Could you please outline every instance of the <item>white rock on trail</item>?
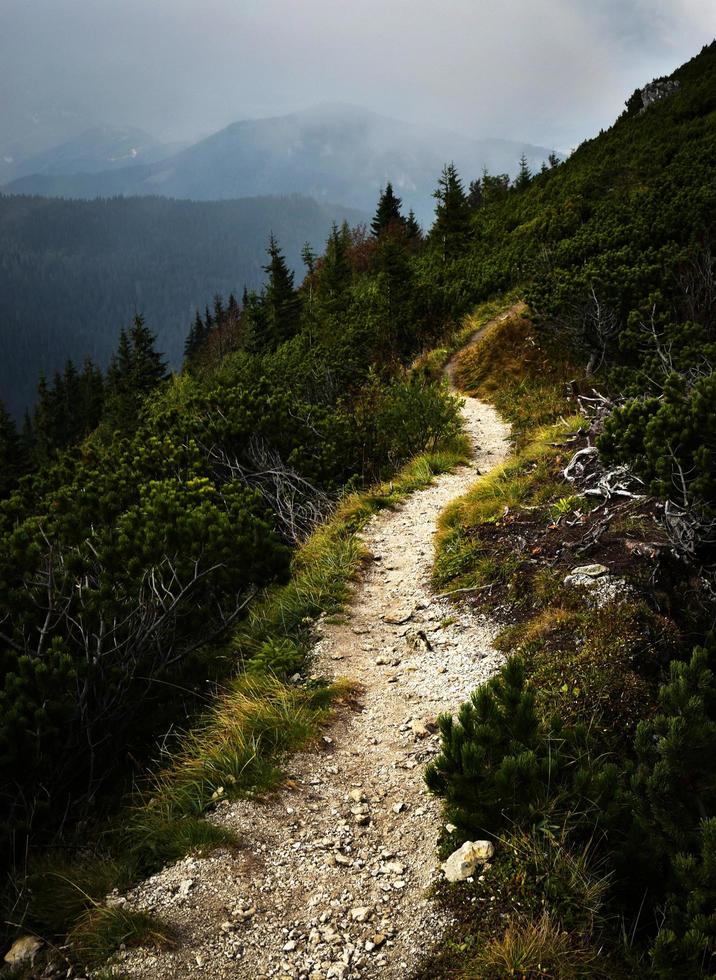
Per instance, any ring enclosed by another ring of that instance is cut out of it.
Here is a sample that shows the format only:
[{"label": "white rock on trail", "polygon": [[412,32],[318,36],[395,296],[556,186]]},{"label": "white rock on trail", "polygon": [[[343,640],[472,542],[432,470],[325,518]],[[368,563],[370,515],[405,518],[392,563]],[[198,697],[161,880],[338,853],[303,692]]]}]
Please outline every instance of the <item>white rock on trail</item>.
[{"label": "white rock on trail", "polygon": [[494,845],[488,841],[466,841],[462,846],[452,853],[442,866],[444,875],[447,881],[452,882],[462,881],[472,876],[477,868],[491,859],[494,854]]},{"label": "white rock on trail", "polygon": [[[357,980],[404,980],[441,939],[450,924],[450,913],[434,903],[429,891],[439,871],[434,849],[442,826],[440,802],[428,794],[423,778],[423,766],[438,748],[433,729],[437,715],[452,711],[499,668],[503,658],[491,646],[496,630],[485,616],[436,598],[431,589],[431,554],[438,515],[451,501],[467,492],[479,472],[498,464],[507,455],[509,431],[492,408],[468,397],[463,406],[464,427],[476,451],[472,463],[440,477],[393,510],[384,510],[369,522],[362,535],[366,551],[382,558],[365,566],[344,619],[319,623],[320,637],[304,675],[351,678],[360,687],[360,707],[339,710],[320,749],[294,754],[283,763],[289,778],[285,787],[267,798],[224,803],[209,819],[236,832],[242,846],[168,867],[126,895],[128,907],[156,911],[181,937],[172,950],[123,950],[120,965],[123,976],[148,980],[298,978]],[[192,882],[185,901],[171,901],[190,869]],[[221,930],[226,922],[236,922],[237,929]],[[251,909],[251,915],[238,916],[238,909]]]}]

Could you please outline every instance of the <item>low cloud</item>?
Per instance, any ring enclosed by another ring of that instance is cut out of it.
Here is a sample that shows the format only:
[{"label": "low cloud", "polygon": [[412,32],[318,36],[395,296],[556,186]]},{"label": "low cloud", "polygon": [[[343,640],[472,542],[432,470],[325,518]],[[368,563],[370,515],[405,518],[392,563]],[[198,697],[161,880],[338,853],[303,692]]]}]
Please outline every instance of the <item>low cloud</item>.
[{"label": "low cloud", "polygon": [[3,0],[0,16],[0,133],[6,137],[37,124],[27,121],[43,113],[64,118],[67,130],[88,123],[136,124],[165,139],[196,138],[240,117],[278,114],[325,101],[347,101],[410,120],[436,122],[470,135],[513,137],[567,149],[611,122],[635,86],[672,70],[716,36],[716,7],[711,0],[426,0],[162,0]]}]

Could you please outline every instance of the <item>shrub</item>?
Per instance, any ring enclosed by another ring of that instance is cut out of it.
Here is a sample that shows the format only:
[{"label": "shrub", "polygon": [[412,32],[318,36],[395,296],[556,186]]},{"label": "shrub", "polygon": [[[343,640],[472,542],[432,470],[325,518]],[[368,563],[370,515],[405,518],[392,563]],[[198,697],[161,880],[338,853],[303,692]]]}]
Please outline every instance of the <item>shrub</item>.
[{"label": "shrub", "polygon": [[484,834],[495,837],[505,825],[527,826],[538,823],[559,812],[592,814],[593,825],[598,809],[607,807],[614,797],[616,786],[616,768],[600,759],[590,758],[588,732],[581,725],[564,731],[556,718],[549,726],[541,724],[536,710],[534,692],[526,688],[524,668],[520,659],[512,657],[497,675],[473,693],[472,698],[461,706],[456,722],[450,714],[440,716],[441,754],[427,767],[425,777],[430,790],[444,798],[447,816],[465,835]]}]

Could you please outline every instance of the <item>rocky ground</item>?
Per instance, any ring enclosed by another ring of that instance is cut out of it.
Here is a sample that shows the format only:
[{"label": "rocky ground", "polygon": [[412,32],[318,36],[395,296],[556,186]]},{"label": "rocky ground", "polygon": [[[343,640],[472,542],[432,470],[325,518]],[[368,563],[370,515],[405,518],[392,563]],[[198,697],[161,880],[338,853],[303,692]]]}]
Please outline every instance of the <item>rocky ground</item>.
[{"label": "rocky ground", "polygon": [[434,720],[440,712],[454,710],[475,687],[495,672],[502,658],[490,647],[494,629],[484,616],[435,597],[430,588],[432,541],[439,512],[473,483],[477,473],[498,464],[508,452],[508,430],[491,407],[467,398],[462,412],[475,452],[473,463],[441,477],[396,510],[378,515],[362,534],[370,559],[344,623],[322,623],[312,667],[316,674],[348,678],[360,684],[360,704],[341,713],[323,738],[323,750],[291,756],[286,786],[265,801],[222,803],[213,818],[237,831],[244,845],[234,853],[219,851],[205,858],[188,858],[150,878],[125,898],[131,907],[152,910],[176,928],[180,944],[172,951],[129,950],[121,953],[116,970],[129,977],[162,979],[191,977],[324,979],[406,978],[447,927],[429,895],[430,885],[441,873],[434,849],[440,826],[440,805],[425,792],[422,767],[439,750]]}]

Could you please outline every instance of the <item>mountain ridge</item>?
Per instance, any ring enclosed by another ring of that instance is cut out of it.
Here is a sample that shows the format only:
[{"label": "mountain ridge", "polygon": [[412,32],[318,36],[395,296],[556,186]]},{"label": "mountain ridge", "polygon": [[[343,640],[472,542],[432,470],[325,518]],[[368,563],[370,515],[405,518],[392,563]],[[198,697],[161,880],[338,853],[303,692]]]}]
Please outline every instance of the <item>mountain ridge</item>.
[{"label": "mountain ridge", "polygon": [[406,208],[413,208],[423,225],[431,220],[436,176],[447,161],[453,160],[467,181],[479,177],[484,167],[492,173],[516,174],[522,154],[534,170],[553,152],[550,148],[501,138],[472,139],[437,127],[403,122],[357,106],[327,103],[296,112],[262,119],[239,120],[163,160],[93,173],[25,175],[4,185],[3,192],[79,198],[157,194],[168,197],[213,200],[269,194],[300,193],[326,203],[333,201],[364,210],[372,209],[380,189],[390,180],[403,196]]}]

